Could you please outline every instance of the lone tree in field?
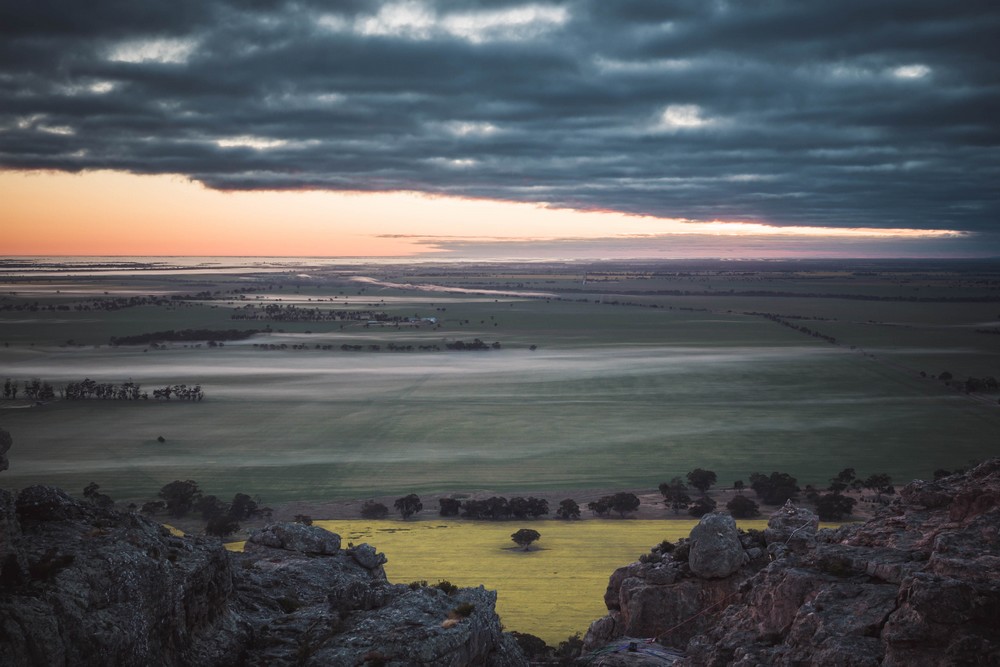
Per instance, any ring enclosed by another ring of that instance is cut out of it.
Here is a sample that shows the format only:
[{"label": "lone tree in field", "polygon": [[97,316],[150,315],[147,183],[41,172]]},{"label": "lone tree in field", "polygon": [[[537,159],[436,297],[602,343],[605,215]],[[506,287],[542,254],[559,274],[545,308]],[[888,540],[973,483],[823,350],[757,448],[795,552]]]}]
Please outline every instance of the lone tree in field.
[{"label": "lone tree in field", "polygon": [[878,500],[881,500],[882,494],[892,495],[895,491],[891,478],[887,473],[874,473],[862,482],[864,488],[874,491]]},{"label": "lone tree in field", "polygon": [[423,506],[419,498],[416,494],[409,494],[409,495],[399,498],[394,502],[394,506],[400,513],[403,519],[407,519],[414,514],[422,510]]},{"label": "lone tree in field", "polygon": [[165,501],[168,513],[174,517],[183,517],[193,508],[195,503],[202,494],[196,482],[189,480],[184,481],[176,480],[161,488],[158,495]]},{"label": "lone tree in field", "polygon": [[560,502],[559,507],[556,511],[556,515],[561,519],[567,520],[580,518],[580,506],[572,499],[565,499]]},{"label": "lone tree in field", "polygon": [[837,476],[831,479],[828,491],[837,494],[848,489],[853,481],[856,479],[856,472],[854,468],[845,468],[837,474]]},{"label": "lone tree in field", "polygon": [[708,489],[717,482],[717,474],[713,471],[697,468],[689,472],[686,476],[691,486],[699,490],[703,495],[707,493]]},{"label": "lone tree in field", "polygon": [[521,529],[511,535],[511,539],[518,545],[523,547],[524,551],[528,551],[532,543],[540,539],[540,533],[532,529],[528,529]]}]

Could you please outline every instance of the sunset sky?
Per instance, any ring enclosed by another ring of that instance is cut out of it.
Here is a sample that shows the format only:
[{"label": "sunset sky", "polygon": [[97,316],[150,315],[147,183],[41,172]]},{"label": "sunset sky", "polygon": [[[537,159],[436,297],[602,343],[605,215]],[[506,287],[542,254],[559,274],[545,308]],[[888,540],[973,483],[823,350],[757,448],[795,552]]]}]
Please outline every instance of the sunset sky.
[{"label": "sunset sky", "polygon": [[1000,6],[987,0],[947,4],[935,1],[756,2],[623,0],[614,2],[394,1],[177,0],[171,3],[38,1],[0,4],[0,255],[230,255],[548,257],[1000,256]]}]

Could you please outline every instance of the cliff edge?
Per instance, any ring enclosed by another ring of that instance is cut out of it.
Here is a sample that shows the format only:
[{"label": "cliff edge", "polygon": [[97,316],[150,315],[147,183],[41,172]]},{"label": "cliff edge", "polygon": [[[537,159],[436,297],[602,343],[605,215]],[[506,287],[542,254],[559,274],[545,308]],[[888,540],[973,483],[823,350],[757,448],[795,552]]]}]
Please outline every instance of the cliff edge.
[{"label": "cliff edge", "polygon": [[343,549],[339,536],[319,528],[297,524],[274,524],[252,534],[243,553],[228,553],[218,541],[177,536],[143,517],[83,503],[54,488],[37,486],[24,489],[16,498],[0,489],[0,664],[16,667],[62,665],[96,666],[122,665],[205,666],[343,665],[526,666],[527,662],[511,635],[503,633],[495,609],[495,593],[481,587],[446,592],[435,587],[389,584],[382,567],[386,558],[368,544]]},{"label": "cliff edge", "polygon": [[708,515],[680,545],[660,545],[639,561],[614,572],[605,599],[609,615],[593,623],[585,639],[589,665],[666,664],[664,657],[642,655],[645,640],[684,650],[668,662],[677,665],[751,665],[880,666],[1000,665],[1000,459],[993,459],[965,473],[933,482],[915,481],[904,488],[896,500],[868,522],[819,531],[813,513],[787,505],[773,514],[765,532],[740,533],[720,515]]}]

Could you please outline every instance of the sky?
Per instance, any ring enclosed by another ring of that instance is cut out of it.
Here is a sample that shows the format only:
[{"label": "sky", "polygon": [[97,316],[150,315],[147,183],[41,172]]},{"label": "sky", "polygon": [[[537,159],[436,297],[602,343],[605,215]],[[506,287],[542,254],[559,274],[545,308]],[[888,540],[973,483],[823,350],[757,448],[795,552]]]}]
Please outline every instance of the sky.
[{"label": "sky", "polygon": [[496,0],[177,0],[167,3],[138,0],[36,0],[0,3],[0,255],[247,255],[507,257],[743,257],[1000,256],[1000,5],[991,0],[844,0],[835,3],[816,0],[589,0],[531,3]]}]

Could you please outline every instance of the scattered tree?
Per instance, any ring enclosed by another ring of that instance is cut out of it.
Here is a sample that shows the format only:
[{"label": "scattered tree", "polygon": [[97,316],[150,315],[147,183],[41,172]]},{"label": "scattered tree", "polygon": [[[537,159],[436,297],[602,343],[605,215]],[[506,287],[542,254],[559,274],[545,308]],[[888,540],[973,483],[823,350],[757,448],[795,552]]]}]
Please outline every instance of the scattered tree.
[{"label": "scattered tree", "polygon": [[199,498],[194,504],[193,508],[201,514],[203,519],[207,520],[211,520],[226,514],[229,507],[220,499],[214,495],[206,495]]},{"label": "scattered tree", "polygon": [[688,510],[689,514],[694,517],[699,518],[715,510],[716,506],[716,502],[707,496],[703,496],[692,503]]},{"label": "scattered tree", "polygon": [[438,500],[439,504],[439,514],[443,517],[458,516],[461,509],[461,503],[459,500],[452,498],[441,498]]},{"label": "scattered tree", "polygon": [[532,543],[540,539],[540,533],[532,529],[523,528],[519,530],[511,535],[511,539],[520,546],[523,547],[524,551],[528,551]]},{"label": "scattered tree", "polygon": [[640,499],[634,494],[626,492],[620,492],[615,494],[611,497],[610,508],[614,511],[618,512],[621,518],[624,518],[626,514],[634,511],[638,509],[640,505]]},{"label": "scattered tree", "polygon": [[422,503],[416,494],[409,494],[409,495],[399,498],[394,502],[394,506],[400,513],[404,520],[423,509]]},{"label": "scattered tree", "polygon": [[736,480],[733,484],[733,489],[737,495],[741,495],[745,487],[745,484],[743,480]]},{"label": "scattered tree", "polygon": [[762,502],[769,505],[781,505],[790,499],[795,499],[800,490],[796,479],[787,473],[773,472],[768,476],[755,472],[750,475],[750,485]]},{"label": "scattered tree", "polygon": [[686,476],[691,486],[697,489],[704,495],[712,485],[716,483],[717,479],[716,473],[712,471],[699,468],[688,472]]},{"label": "scattered tree", "polygon": [[388,514],[388,508],[383,504],[373,501],[366,501],[362,506],[360,513],[363,518],[370,519],[384,519]]},{"label": "scattered tree", "polygon": [[297,514],[293,517],[293,522],[305,525],[312,525],[313,521],[311,515]]},{"label": "scattered tree", "polygon": [[556,515],[561,519],[568,520],[580,518],[580,509],[578,504],[572,499],[565,499],[560,502],[559,507],[556,512]]},{"label": "scattered tree", "polygon": [[753,500],[741,495],[733,497],[726,506],[730,513],[734,518],[747,519],[755,517],[759,515],[759,506]]},{"label": "scattered tree", "polygon": [[856,499],[836,493],[831,493],[820,496],[815,502],[818,517],[821,521],[837,521],[850,515],[856,502]]},{"label": "scattered tree", "polygon": [[674,477],[669,482],[661,483],[658,488],[664,498],[664,504],[672,509],[675,514],[679,514],[681,510],[687,508],[691,501],[691,499],[687,492],[687,487],[680,477]]},{"label": "scattered tree", "polygon": [[849,488],[851,484],[856,478],[856,472],[854,468],[845,468],[837,474],[837,476],[830,480],[830,485],[827,489],[833,493],[840,493]]},{"label": "scattered tree", "polygon": [[237,520],[228,514],[221,514],[208,520],[205,529],[206,534],[222,538],[232,534],[239,530],[240,526]]},{"label": "scattered tree", "polygon": [[607,501],[607,497],[603,497],[595,501],[588,502],[587,507],[591,512],[597,516],[606,516],[611,509]]},{"label": "scattered tree", "polygon": [[260,509],[257,502],[248,495],[243,493],[236,493],[229,508],[229,514],[236,519],[242,521],[250,518],[259,512]]},{"label": "scattered tree", "polygon": [[891,495],[895,493],[891,477],[885,473],[874,473],[862,482],[864,488],[874,491],[878,500],[881,500],[882,494]]},{"label": "scattered tree", "polygon": [[184,517],[193,507],[195,502],[202,495],[195,481],[188,480],[184,481],[177,480],[162,487],[158,494],[166,503],[166,508],[169,514],[174,517]]}]

